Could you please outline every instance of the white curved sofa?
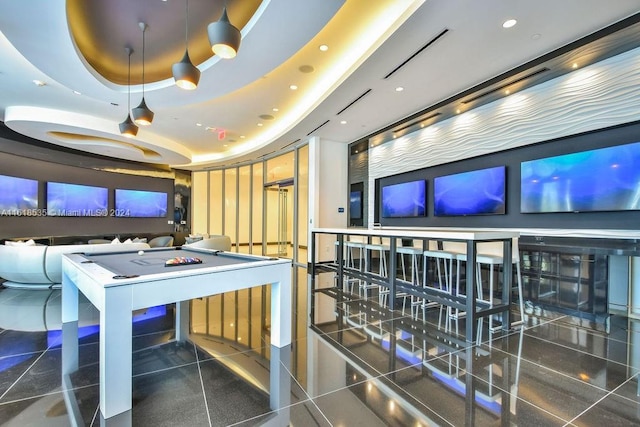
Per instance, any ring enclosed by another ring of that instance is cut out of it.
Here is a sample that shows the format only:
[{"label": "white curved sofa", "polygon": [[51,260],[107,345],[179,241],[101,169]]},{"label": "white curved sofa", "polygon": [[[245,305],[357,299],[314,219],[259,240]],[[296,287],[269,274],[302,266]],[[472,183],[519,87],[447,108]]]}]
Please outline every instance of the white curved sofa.
[{"label": "white curved sofa", "polygon": [[212,249],[214,250],[229,251],[231,250],[231,240],[229,236],[223,235],[215,235],[217,236],[212,236],[198,240],[194,242],[183,245],[184,247]]},{"label": "white curved sofa", "polygon": [[0,245],[0,277],[8,281],[2,284],[6,287],[48,287],[61,284],[62,280],[62,254],[79,252],[86,253],[105,253],[147,249],[151,247],[146,243],[123,243],[121,244],[90,244],[68,245],[56,245],[52,246],[40,245],[31,246],[27,245],[12,246],[8,245]]}]

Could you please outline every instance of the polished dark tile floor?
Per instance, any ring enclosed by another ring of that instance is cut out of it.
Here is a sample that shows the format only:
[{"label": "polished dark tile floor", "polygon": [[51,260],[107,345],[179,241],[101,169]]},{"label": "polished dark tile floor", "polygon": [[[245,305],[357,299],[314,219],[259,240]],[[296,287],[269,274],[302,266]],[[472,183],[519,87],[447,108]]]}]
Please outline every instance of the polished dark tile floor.
[{"label": "polished dark tile floor", "polygon": [[[333,314],[293,346],[305,344],[307,357],[304,383],[289,375],[291,390],[287,405],[276,412],[269,410],[268,364],[236,345],[227,347],[226,352],[206,352],[207,345],[225,345],[219,340],[194,337],[195,344],[180,345],[173,341],[172,309],[149,314],[143,313],[134,324],[133,426],[219,426],[236,425],[357,426],[464,426],[520,425],[525,426],[621,426],[640,425],[640,405],[638,375],[640,371],[640,322],[614,316],[604,325],[594,325],[586,321],[543,311],[539,316],[527,315],[522,330],[490,333],[483,324],[481,341],[469,344],[439,322],[439,309],[429,309],[425,320],[382,309],[368,301],[334,304]],[[0,311],[13,310],[13,315],[0,315],[0,426],[71,426],[62,390],[60,334],[55,317],[42,324],[20,326],[20,304],[11,306],[10,300],[25,305],[25,299],[15,292],[0,288]],[[82,329],[79,371],[72,376],[73,391],[85,425],[99,425],[98,404],[98,329],[88,326]],[[247,373],[238,373],[230,366],[246,365]],[[51,303],[55,294],[43,299]],[[464,320],[458,326],[464,332]]]}]

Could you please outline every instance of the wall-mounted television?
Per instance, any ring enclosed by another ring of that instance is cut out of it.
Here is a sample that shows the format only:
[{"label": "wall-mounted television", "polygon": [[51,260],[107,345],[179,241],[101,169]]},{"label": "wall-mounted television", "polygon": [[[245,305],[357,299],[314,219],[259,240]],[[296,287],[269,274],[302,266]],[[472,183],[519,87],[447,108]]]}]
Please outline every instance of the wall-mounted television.
[{"label": "wall-mounted television", "polygon": [[382,210],[381,217],[386,218],[417,217],[426,215],[426,180],[416,180],[391,185],[383,186],[381,190],[381,202]]},{"label": "wall-mounted television", "polygon": [[91,217],[108,216],[108,189],[103,187],[66,183],[52,182],[48,182],[46,191],[47,211],[47,216],[66,216]]},{"label": "wall-mounted television", "polygon": [[0,175],[0,203],[0,216],[21,215],[26,215],[28,211],[33,211],[37,209],[38,205],[38,181],[36,180],[3,175]]},{"label": "wall-mounted television", "polygon": [[153,218],[166,217],[167,213],[167,193],[142,190],[120,189],[115,189],[115,217],[138,217]]},{"label": "wall-mounted television", "polygon": [[521,163],[521,213],[613,211],[640,210],[640,142],[629,144],[573,153],[528,161]]},{"label": "wall-mounted television", "polygon": [[480,215],[505,214],[505,181],[506,173],[505,166],[500,166],[465,172],[434,178],[434,216],[457,216]]},{"label": "wall-mounted television", "polygon": [[362,199],[363,191],[350,191],[350,206],[349,211],[350,219],[362,219],[363,210],[362,207]]}]

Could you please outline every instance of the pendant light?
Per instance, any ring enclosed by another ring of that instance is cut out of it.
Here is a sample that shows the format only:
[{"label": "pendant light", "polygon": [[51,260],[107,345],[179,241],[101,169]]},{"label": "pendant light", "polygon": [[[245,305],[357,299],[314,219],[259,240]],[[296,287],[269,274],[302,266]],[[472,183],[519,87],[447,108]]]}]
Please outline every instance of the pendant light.
[{"label": "pendant light", "polygon": [[123,122],[119,124],[120,132],[124,137],[132,138],[137,135],[138,130],[138,126],[132,121],[130,111],[130,99],[131,91],[130,86],[131,64],[131,55],[133,51],[130,47],[126,47],[125,50],[128,56],[128,90],[127,113],[127,118]]},{"label": "pendant light", "polygon": [[222,14],[219,20],[209,24],[207,30],[209,39],[213,53],[224,59],[230,59],[236,57],[241,41],[241,34],[238,28],[230,23],[227,13],[226,2]]},{"label": "pendant light", "polygon": [[133,119],[137,125],[146,126],[150,125],[152,123],[154,116],[154,112],[149,109],[146,104],[144,96],[145,74],[145,32],[148,27],[143,21],[138,24],[142,31],[143,36],[142,43],[142,99],[140,103],[137,107],[132,110]]},{"label": "pendant light", "polygon": [[185,17],[186,21],[185,40],[185,53],[181,61],[173,64],[172,67],[172,73],[177,86],[183,89],[189,90],[193,90],[197,87],[201,73],[199,69],[192,64],[188,52],[188,0],[185,0],[186,6],[186,10]]}]

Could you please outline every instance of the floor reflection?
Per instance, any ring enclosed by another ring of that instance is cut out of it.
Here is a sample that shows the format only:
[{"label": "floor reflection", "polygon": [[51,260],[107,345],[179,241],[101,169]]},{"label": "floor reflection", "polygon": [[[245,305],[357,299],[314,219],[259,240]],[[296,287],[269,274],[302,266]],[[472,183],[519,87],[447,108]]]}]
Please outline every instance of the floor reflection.
[{"label": "floor reflection", "polygon": [[[455,322],[447,326],[435,306],[417,319],[399,305],[394,311],[378,306],[376,298],[347,301],[324,300],[326,310],[312,329],[301,328],[291,348],[279,356],[288,361],[273,372],[265,355],[277,356],[278,351],[244,347],[237,342],[214,336],[191,336],[195,344],[179,345],[174,339],[172,306],[154,314],[142,314],[134,325],[133,426],[215,425],[424,426],[430,425],[481,426],[509,425],[562,426],[640,425],[640,406],[638,376],[640,369],[640,321],[614,316],[603,329],[578,319],[546,312],[525,317],[522,330],[491,332],[485,322],[479,325],[481,333],[477,342],[469,343],[456,331]],[[0,425],[14,426],[71,425],[60,372],[62,358],[55,313],[59,296],[52,292],[20,294],[0,287]],[[87,317],[86,334],[80,337],[79,370],[69,379],[82,425],[100,425],[98,409],[98,330],[89,328],[92,319]],[[290,390],[270,397],[267,391],[273,381],[290,385]],[[265,324],[258,310],[245,321]],[[464,318],[460,318],[457,330],[465,331]],[[270,410],[274,398],[278,411]]]}]

